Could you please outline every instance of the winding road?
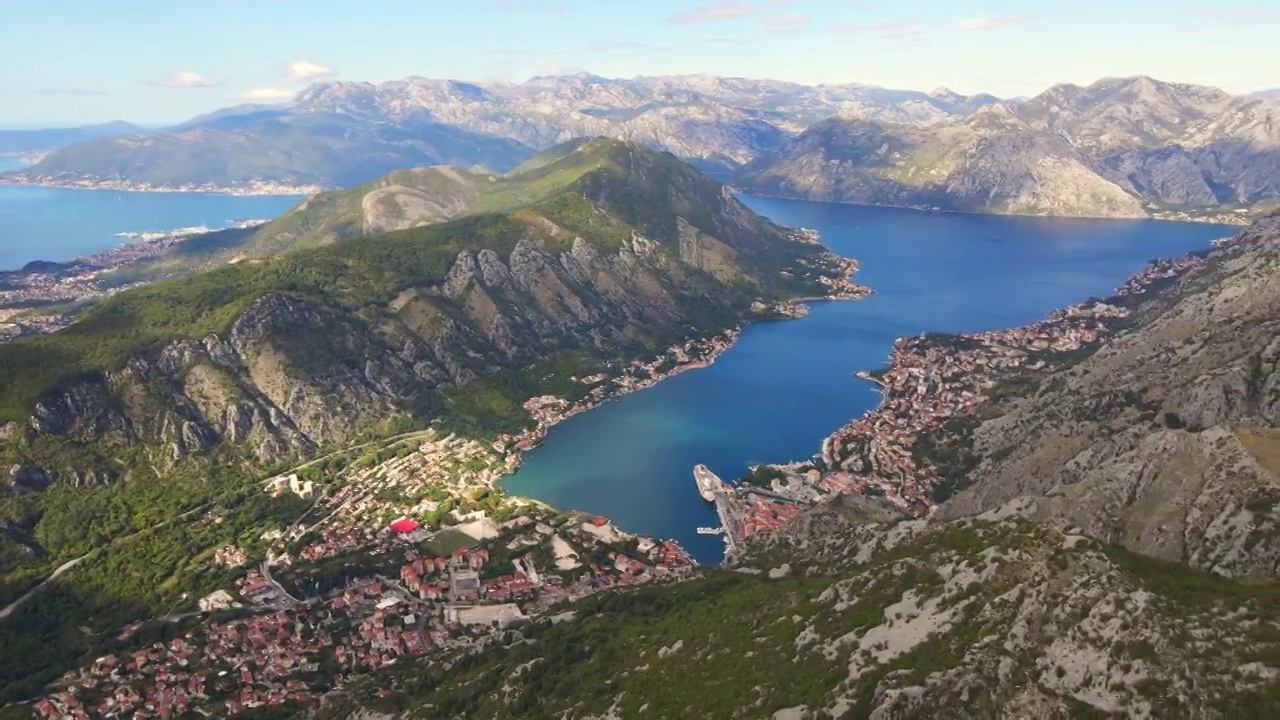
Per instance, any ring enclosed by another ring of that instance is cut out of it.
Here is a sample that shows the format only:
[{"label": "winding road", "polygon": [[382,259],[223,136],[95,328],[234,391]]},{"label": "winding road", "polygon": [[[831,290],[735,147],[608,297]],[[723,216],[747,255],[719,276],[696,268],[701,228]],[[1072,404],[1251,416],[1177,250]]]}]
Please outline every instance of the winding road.
[{"label": "winding road", "polygon": [[82,555],[66,562],[59,566],[46,578],[7,606],[0,610],[0,619],[5,619],[10,615],[23,603],[49,583],[64,573],[107,546],[136,537],[176,522],[211,507],[214,503],[207,503],[203,505],[188,511],[168,520],[114,539],[106,546],[97,547]]},{"label": "winding road", "polygon": [[[11,603],[0,610],[0,620],[8,618],[26,601],[36,594],[48,584],[106,546],[100,546],[59,566],[47,577]],[[374,440],[331,452],[323,456],[313,459],[277,475],[286,475],[294,473],[335,456],[379,444],[387,446],[406,440],[424,437],[434,431],[428,430],[414,431],[378,440]],[[181,520],[193,514],[209,508],[214,503],[207,503],[168,520],[130,534],[113,539],[108,545],[130,539]],[[283,596],[297,603],[303,602],[291,597],[271,576],[269,569],[271,557],[262,564],[262,571],[265,578],[279,589]],[[317,498],[316,502],[300,517],[299,521],[313,510],[321,498]]]},{"label": "winding road", "polygon": [[68,561],[59,566],[45,579],[22,595],[9,605],[0,610],[0,619],[6,618],[10,615],[25,601],[63,573],[86,559],[92,552]]}]

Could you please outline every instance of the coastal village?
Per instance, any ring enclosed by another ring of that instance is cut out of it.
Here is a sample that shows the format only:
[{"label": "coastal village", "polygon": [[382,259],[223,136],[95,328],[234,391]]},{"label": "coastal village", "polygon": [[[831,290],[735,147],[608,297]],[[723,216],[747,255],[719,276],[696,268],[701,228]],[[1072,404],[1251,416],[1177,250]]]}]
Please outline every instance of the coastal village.
[{"label": "coastal village", "polygon": [[[55,176],[45,176],[19,171],[0,175],[0,184],[31,185],[75,189],[82,189],[182,193],[206,193],[245,196],[272,195],[294,195],[305,196],[322,192],[331,188],[319,185],[293,185],[258,179],[250,180],[241,184],[226,186],[210,183],[160,184],[101,178],[88,175],[62,174]],[[40,155],[31,155],[23,159],[28,162],[39,159]]]},{"label": "coastal village", "polygon": [[[529,430],[485,443],[429,430],[392,442],[329,476],[311,480],[296,472],[264,481],[262,491],[273,495],[292,494],[312,503],[290,526],[264,531],[260,553],[232,545],[216,549],[210,561],[240,573],[233,587],[214,590],[195,604],[208,617],[176,637],[105,655],[63,676],[33,707],[43,718],[169,718],[192,712],[212,716],[305,701],[345,685],[358,675],[414,658],[448,657],[503,640],[505,631],[542,617],[570,618],[556,609],[600,590],[692,578],[698,565],[678,543],[625,533],[602,517],[557,511],[535,501],[505,495],[496,483],[518,466],[521,453],[539,443],[551,425],[618,395],[649,387],[665,377],[709,364],[736,340],[737,329],[713,337],[687,340],[649,358],[631,361],[620,372],[576,378],[588,390],[575,403],[551,396],[532,397],[525,405],[535,423]],[[122,629],[116,640],[126,646],[143,625],[166,624],[192,614],[134,624]]]},{"label": "coastal village", "polygon": [[[883,396],[879,406],[831,434],[814,457],[802,462],[757,467],[724,497],[730,501],[729,523],[720,529],[729,539],[730,556],[738,543],[756,533],[775,530],[806,507],[851,493],[879,497],[911,516],[924,516],[933,511],[952,489],[952,480],[940,469],[937,454],[947,448],[938,446],[962,434],[1000,380],[1045,368],[1049,359],[1082,349],[1114,330],[1129,311],[1120,305],[1092,299],[1054,312],[1042,321],[1015,328],[954,336],[926,335],[896,339],[886,369],[877,372],[859,371],[855,375],[878,385]],[[1116,299],[1146,293],[1152,286],[1204,260],[1195,253],[1180,258],[1154,261],[1115,290]]]},{"label": "coastal village", "polygon": [[[110,273],[132,263],[159,256],[181,243],[206,234],[221,231],[214,228],[199,226],[160,231],[128,232],[116,234],[124,241],[119,246],[65,263],[33,262],[20,271],[0,272],[0,343],[26,336],[48,334],[67,326],[73,319],[64,311],[68,305],[82,305],[143,284],[139,282],[114,283],[103,281],[110,279]],[[229,220],[226,229],[251,229],[267,223],[262,219]]]},{"label": "coastal village", "polygon": [[[233,588],[220,589],[199,600],[199,610],[210,613],[209,619],[172,638],[104,656],[60,679],[59,688],[33,705],[42,718],[168,718],[192,712],[213,716],[313,699],[319,693],[345,686],[353,677],[415,657],[431,657],[472,650],[502,639],[502,634],[573,600],[610,588],[688,578],[697,565],[678,544],[624,533],[603,518],[555,511],[536,502],[505,496],[493,485],[507,466],[504,456],[475,441],[429,433],[406,444],[395,457],[352,473],[332,492],[295,474],[265,482],[263,493],[294,493],[314,503],[293,526],[263,533],[266,555],[260,559],[238,546],[219,548],[211,561],[244,570]],[[124,627],[116,640],[126,643],[140,625]]]}]

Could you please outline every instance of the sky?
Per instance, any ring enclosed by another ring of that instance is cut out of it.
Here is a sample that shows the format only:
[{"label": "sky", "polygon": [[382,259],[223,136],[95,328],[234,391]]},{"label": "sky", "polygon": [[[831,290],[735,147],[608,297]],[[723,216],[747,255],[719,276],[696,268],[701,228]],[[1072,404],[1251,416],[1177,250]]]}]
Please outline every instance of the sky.
[{"label": "sky", "polygon": [[1234,0],[845,0],[341,0],[0,0],[4,62],[0,64],[0,127],[52,127],[120,120],[157,124],[177,122],[214,109],[249,102],[280,102],[312,82],[331,80],[381,82],[415,75],[476,81],[520,81],[532,76],[586,71],[608,77],[694,73],[779,79],[810,84],[853,82],[924,91],[944,86],[963,93],[987,92],[1006,97],[1032,95],[1057,82],[1089,83],[1099,78],[1143,74],[1166,80],[1219,86],[1233,93],[1280,87],[1280,62],[1266,61],[1280,28],[1280,0],[1238,2]]}]

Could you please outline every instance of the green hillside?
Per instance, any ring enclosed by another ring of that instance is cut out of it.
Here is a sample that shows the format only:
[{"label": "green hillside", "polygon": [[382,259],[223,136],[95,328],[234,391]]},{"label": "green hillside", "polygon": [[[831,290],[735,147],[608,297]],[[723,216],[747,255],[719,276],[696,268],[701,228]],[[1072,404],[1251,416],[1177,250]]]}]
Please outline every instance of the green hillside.
[{"label": "green hillside", "polygon": [[[1028,703],[1052,717],[1104,717],[1075,696],[1088,694],[1096,704],[1151,708],[1155,716],[1264,718],[1278,700],[1275,683],[1231,670],[1275,652],[1280,601],[1276,586],[1247,587],[1080,538],[1078,542],[1025,521],[942,524],[905,541],[912,531],[865,524],[851,536],[829,541],[878,548],[859,564],[837,567],[810,562],[804,554],[752,559],[734,570],[717,570],[683,584],[601,594],[575,605],[572,613],[517,629],[484,651],[445,662],[422,662],[366,679],[306,715],[321,720],[352,720],[373,711],[417,718],[630,718],[1023,717]],[[1181,643],[1208,632],[1213,641],[1188,654]],[[1145,604],[1142,613],[1129,612],[1135,597]],[[373,688],[393,691],[380,698]]]},{"label": "green hillside", "polygon": [[[825,254],[820,248],[782,240],[778,228],[733,202],[734,213],[725,213],[723,187],[673,158],[614,141],[596,141],[511,177],[494,180],[469,208],[473,214],[464,218],[226,266],[211,271],[122,292],[85,313],[79,321],[60,333],[0,345],[0,421],[23,420],[43,393],[85,376],[119,370],[129,359],[148,355],[174,340],[223,333],[255,301],[272,294],[284,295],[347,314],[389,318],[388,302],[402,291],[441,283],[460,252],[492,251],[506,259],[521,239],[533,240],[549,253],[566,252],[580,236],[601,252],[613,253],[637,234],[656,240],[672,260],[679,260],[678,216],[731,247],[753,282],[752,293],[765,297],[795,295],[814,291],[810,281],[779,276],[775,270]],[[363,188],[323,196],[278,222],[313,227],[343,227],[343,210]],[[202,261],[220,253],[284,248],[263,243],[261,231],[243,241],[233,235],[188,252]],[[716,291],[725,301],[744,289],[725,286]]]}]

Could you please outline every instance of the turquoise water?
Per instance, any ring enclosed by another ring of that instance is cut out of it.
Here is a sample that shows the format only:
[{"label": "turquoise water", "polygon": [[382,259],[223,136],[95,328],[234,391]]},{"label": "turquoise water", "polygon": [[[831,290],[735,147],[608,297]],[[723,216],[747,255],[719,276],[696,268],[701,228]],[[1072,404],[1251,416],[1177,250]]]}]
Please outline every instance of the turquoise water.
[{"label": "turquoise water", "polygon": [[[18,269],[31,260],[63,261],[108,249],[123,242],[114,234],[129,231],[152,231],[194,226],[221,227],[235,219],[276,217],[296,203],[300,198],[289,196],[261,196],[247,197],[194,193],[156,193],[66,189],[31,186],[0,185],[0,271]],[[0,171],[15,169],[22,166],[14,157],[0,157]]]},{"label": "turquoise water", "polygon": [[750,325],[737,344],[708,369],[686,373],[553,427],[544,444],[526,455],[521,470],[504,482],[507,489],[567,509],[579,509],[611,517],[624,530],[677,539],[704,564],[719,562],[724,548],[719,538],[696,535],[696,526],[718,524],[713,510],[697,496],[691,474],[692,465],[703,461],[724,478],[738,477],[753,463],[798,460],[813,455],[825,435],[874,406],[879,396],[852,372],[882,366],[895,338],[927,331],[965,332],[1020,325],[1090,296],[1105,296],[1149,259],[1182,254],[1232,232],[1228,227],[1146,221],[1070,220],[948,214],[747,197],[752,208],[784,224],[818,229],[830,249],[863,262],[858,279],[878,293],[864,301],[815,303],[806,319]]}]

